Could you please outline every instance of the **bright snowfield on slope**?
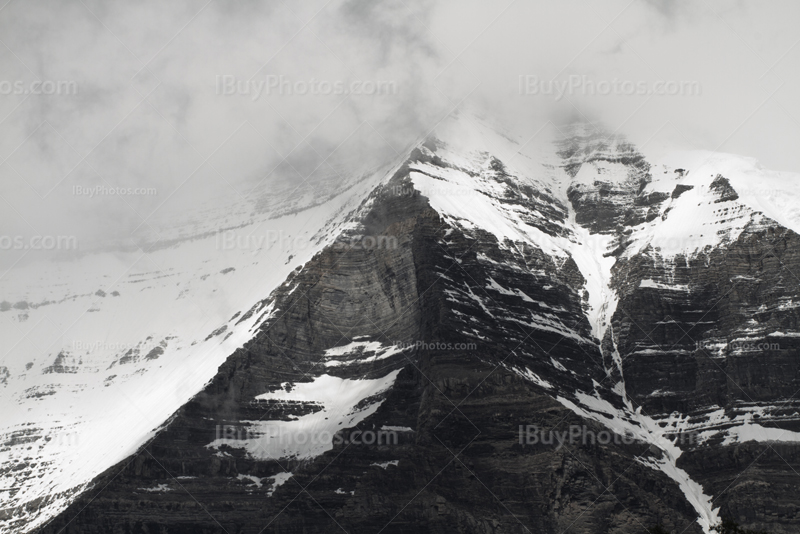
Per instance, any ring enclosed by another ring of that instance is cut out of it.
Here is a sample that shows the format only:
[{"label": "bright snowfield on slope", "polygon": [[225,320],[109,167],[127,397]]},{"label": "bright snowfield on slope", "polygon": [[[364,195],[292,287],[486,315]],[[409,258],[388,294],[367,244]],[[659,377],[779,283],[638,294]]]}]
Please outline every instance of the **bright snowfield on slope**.
[{"label": "bright snowfield on slope", "polygon": [[289,421],[244,421],[249,425],[247,439],[221,437],[206,446],[217,449],[224,445],[245,449],[253,458],[278,460],[287,458],[296,459],[310,459],[333,448],[334,436],[337,431],[355,426],[372,414],[379,408],[384,400],[376,400],[364,406],[361,401],[381,394],[393,385],[400,370],[396,370],[383,377],[371,380],[363,379],[344,379],[324,374],[314,378],[311,382],[285,383],[282,389],[256,396],[258,400],[311,404],[320,409]]},{"label": "bright snowfield on slope", "polygon": [[[225,233],[184,240],[147,254],[112,252],[90,254],[73,261],[44,262],[9,271],[0,281],[0,299],[15,306],[0,313],[0,334],[4,350],[0,378],[3,420],[0,424],[2,474],[0,504],[7,518],[0,522],[1,532],[33,529],[61,511],[98,474],[134,453],[180,407],[207,384],[225,359],[248,340],[273,310],[261,308],[239,324],[241,317],[280,285],[295,268],[302,265],[337,236],[349,215],[386,174],[385,168],[321,204],[274,219],[243,213],[234,221],[229,210],[203,214],[204,229],[223,226],[239,228]],[[43,498],[28,510],[24,505]]]},{"label": "bright snowfield on slope", "polygon": [[357,339],[346,345],[325,350],[325,361],[324,365],[327,367],[335,367],[358,363],[366,363],[386,359],[411,347],[402,348],[395,345],[383,345],[379,342],[375,341],[360,341]]},{"label": "bright snowfield on slope", "polygon": [[[476,117],[462,116],[447,121],[437,130],[436,137],[446,145],[437,148],[436,155],[456,169],[438,169],[428,164],[412,166],[411,180],[447,222],[468,232],[477,228],[493,233],[503,248],[505,239],[528,242],[557,259],[572,256],[585,278],[589,297],[587,315],[595,336],[601,339],[616,307],[617,297],[609,286],[614,257],[602,258],[610,249],[610,237],[591,233],[575,222],[575,215],[566,193],[570,184],[577,182],[591,183],[600,174],[605,181],[625,179],[625,172],[621,165],[602,161],[584,164],[573,179],[558,167],[560,161],[549,137],[545,135],[537,142],[516,142],[507,135],[500,135]],[[704,152],[675,154],[652,167],[653,180],[644,192],[661,191],[671,193],[678,184],[695,186],[676,199],[668,199],[662,210],[666,217],[635,227],[626,255],[631,256],[651,244],[665,261],[673,261],[677,254],[694,255],[707,246],[719,246],[725,238],[734,240],[749,221],[768,223],[764,216],[800,233],[800,174],[765,171],[754,160],[737,156]],[[718,521],[717,511],[700,486],[674,464],[682,451],[664,436],[683,427],[678,418],[671,417],[664,429],[651,419],[631,410],[623,388],[615,387],[629,408],[622,413],[594,395],[576,391],[580,406],[560,396],[558,400],[580,415],[597,420],[619,433],[629,432],[661,449],[665,454],[660,462],[642,461],[647,465],[663,472],[677,483],[697,512],[700,524],[706,532]],[[506,172],[520,182],[548,192],[570,210],[567,225],[571,238],[554,238],[525,223],[513,209],[499,201],[502,185],[480,176],[487,171],[491,155],[506,164]],[[730,421],[742,427],[726,429],[726,444],[747,439],[768,440],[798,438],[794,434],[778,437],[762,432],[745,418]],[[725,176],[740,196],[736,201],[714,202],[720,198],[708,187],[718,174]],[[548,384],[517,369],[519,374],[546,389]],[[689,170],[681,175],[676,169]]]},{"label": "bright snowfield on slope", "polygon": [[[668,210],[667,216],[635,227],[631,236],[633,242],[626,251],[627,256],[634,255],[650,243],[665,259],[679,254],[694,255],[708,246],[717,246],[726,235],[729,240],[735,240],[750,221],[763,222],[763,216],[800,234],[800,174],[766,170],[754,159],[730,154],[701,151],[672,153],[656,162],[651,169],[653,180],[645,189],[644,193],[658,192],[671,193],[678,184],[693,187],[676,198],[666,201],[662,213]],[[738,199],[718,202],[719,198],[709,187],[718,174],[726,178],[738,195]],[[685,170],[683,174],[675,172],[680,169]]]}]

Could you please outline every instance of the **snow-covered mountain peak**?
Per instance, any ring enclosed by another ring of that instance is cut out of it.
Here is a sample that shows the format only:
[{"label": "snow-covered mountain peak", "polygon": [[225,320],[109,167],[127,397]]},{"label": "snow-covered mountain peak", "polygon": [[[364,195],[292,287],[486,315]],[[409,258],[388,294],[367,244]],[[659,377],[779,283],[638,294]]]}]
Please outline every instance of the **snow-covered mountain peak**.
[{"label": "snow-covered mountain peak", "polygon": [[[681,174],[682,184],[710,187],[714,181],[721,177],[725,179],[736,193],[738,198],[732,199],[795,231],[800,231],[800,173],[766,169],[754,158],[725,153],[704,151],[690,151],[671,154],[656,162],[653,173],[654,178],[659,175],[658,169],[665,174]],[[719,186],[714,191],[718,200],[725,201]],[[683,169],[682,173],[675,173],[675,169]]]},{"label": "snow-covered mountain peak", "polygon": [[778,224],[795,231],[800,230],[800,174],[766,170],[754,159],[727,154],[696,151],[685,153],[676,153],[653,165],[651,171],[652,178],[639,196],[651,202],[648,220],[631,227],[624,256],[629,257],[649,248],[661,258],[689,257],[707,253],[715,248],[735,240],[748,225]]},{"label": "snow-covered mountain peak", "polygon": [[[674,469],[679,449],[667,445],[666,432],[689,426],[687,421],[668,420],[667,430],[658,430],[653,418],[635,415],[626,393],[615,316],[620,299],[641,291],[688,292],[688,285],[667,279],[679,264],[733,243],[748,229],[777,225],[800,230],[800,176],[763,170],[753,159],[710,153],[679,154],[652,164],[624,138],[584,125],[574,126],[565,138],[557,128],[545,128],[529,139],[503,132],[475,115],[461,114],[443,121],[432,135],[379,171],[353,174],[315,190],[303,184],[246,202],[204,207],[151,238],[149,251],[95,252],[69,262],[41,263],[9,272],[0,282],[0,334],[10,347],[0,370],[0,390],[9,409],[0,431],[4,442],[2,495],[11,525],[37,526],[62,509],[102,471],[128,457],[213,378],[222,364],[280,311],[270,295],[279,287],[290,296],[309,261],[342,236],[356,237],[367,230],[366,213],[393,195],[414,196],[406,207],[433,209],[444,226],[438,245],[451,260],[449,246],[483,246],[476,260],[530,277],[527,291],[514,287],[514,275],[479,283],[467,276],[448,294],[450,304],[580,344],[602,359],[601,371],[618,382],[566,393],[556,399],[580,415],[633,433],[673,454],[659,468],[694,492],[687,475]],[[376,412],[381,401],[361,402],[391,390],[400,368],[374,376],[341,376],[362,365],[406,354],[405,348],[366,335],[321,348],[320,376],[297,382],[294,395],[278,390],[258,393],[255,401],[301,400],[324,408],[300,421],[283,421],[286,432],[314,426],[334,433],[340,425],[356,425]],[[239,440],[251,456],[313,458],[331,447],[265,449],[257,441]],[[489,309],[486,291],[523,303],[515,310]],[[520,366],[514,372],[553,392],[559,386]],[[237,445],[222,438],[206,444],[208,450]],[[575,371],[550,358],[556,370],[577,376]],[[705,500],[703,507],[707,526],[714,516]],[[627,283],[637,261],[645,266]],[[484,251],[496,252],[506,263],[487,257]]]}]

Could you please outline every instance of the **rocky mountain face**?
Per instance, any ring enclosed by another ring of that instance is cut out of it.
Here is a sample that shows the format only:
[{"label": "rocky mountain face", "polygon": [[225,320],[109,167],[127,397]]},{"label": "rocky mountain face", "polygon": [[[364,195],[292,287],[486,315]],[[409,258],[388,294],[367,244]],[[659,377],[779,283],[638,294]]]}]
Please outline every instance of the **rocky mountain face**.
[{"label": "rocky mountain face", "polygon": [[[720,247],[710,248],[699,254],[680,254],[668,261],[651,247],[615,266],[620,310],[612,320],[613,337],[620,355],[628,398],[644,412],[682,432],[690,432],[697,438],[688,442],[678,463],[715,499],[722,515],[770,532],[792,532],[800,522],[796,488],[800,445],[800,401],[796,398],[800,385],[798,318],[799,279],[798,234],[758,214],[747,214],[740,234]],[[724,190],[713,187],[722,180],[717,176],[708,188],[717,198],[711,201],[721,218],[740,217],[728,185]]]},{"label": "rocky mountain face", "polygon": [[[357,205],[345,204],[320,231],[328,236],[271,292],[240,311],[208,337],[218,340],[246,324],[249,336],[221,362],[205,384],[131,454],[95,476],[65,508],[51,511],[41,533],[476,532],[640,533],[657,523],[674,532],[701,533],[723,516],[776,533],[794,532],[800,522],[800,497],[795,490],[800,470],[798,315],[800,217],[770,196],[746,191],[755,173],[763,183],[786,184],[787,178],[754,167],[751,162],[706,154],[682,157],[680,163],[650,163],[626,140],[577,125],[569,137],[529,151],[473,117],[463,116],[448,123],[364,188]],[[6,531],[32,530],[9,513]]]}]

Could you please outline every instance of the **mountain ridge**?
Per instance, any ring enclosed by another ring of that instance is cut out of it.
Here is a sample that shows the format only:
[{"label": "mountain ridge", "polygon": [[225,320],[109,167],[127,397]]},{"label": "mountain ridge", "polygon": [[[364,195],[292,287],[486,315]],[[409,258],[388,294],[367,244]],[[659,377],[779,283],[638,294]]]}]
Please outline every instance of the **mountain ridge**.
[{"label": "mountain ridge", "polygon": [[[666,357],[661,348],[641,349],[636,346],[643,340],[629,341],[631,331],[639,326],[626,313],[626,309],[642,309],[637,300],[649,295],[656,316],[665,303],[673,307],[672,315],[681,315],[674,310],[697,305],[692,298],[676,301],[673,294],[697,283],[695,273],[714,251],[724,247],[727,253],[732,245],[775,228],[795,244],[796,233],[758,214],[757,210],[729,194],[728,187],[734,190],[743,181],[735,172],[748,173],[735,165],[727,185],[713,177],[696,179],[705,164],[676,169],[678,183],[654,178],[651,171],[655,168],[668,175],[670,167],[647,164],[632,146],[621,140],[613,141],[623,154],[617,158],[604,148],[588,150],[578,162],[572,153],[565,152],[563,146],[553,148],[549,156],[533,160],[516,149],[519,145],[481,125],[478,119],[463,117],[444,125],[438,135],[419,144],[386,174],[372,178],[369,186],[363,186],[363,199],[350,215],[340,216],[336,236],[330,234],[308,258],[302,265],[292,270],[288,280],[277,288],[272,296],[253,305],[248,320],[258,316],[258,321],[249,330],[270,334],[267,339],[256,343],[257,334],[244,346],[264,348],[240,348],[236,356],[226,357],[212,380],[177,411],[179,424],[175,432],[191,436],[195,446],[209,453],[194,452],[190,476],[199,477],[197,473],[204,472],[213,479],[224,473],[258,477],[276,469],[272,461],[282,459],[270,453],[261,465],[245,445],[248,439],[263,440],[264,430],[255,430],[246,424],[249,402],[276,399],[280,392],[276,369],[282,369],[301,380],[295,385],[330,381],[331,373],[340,372],[339,381],[375,380],[385,378],[376,375],[375,365],[384,370],[394,368],[392,383],[401,385],[366,392],[368,397],[341,406],[324,404],[322,410],[343,418],[334,420],[361,428],[372,418],[380,416],[385,405],[403,406],[410,401],[397,398],[394,387],[426,391],[419,398],[420,415],[437,404],[428,397],[440,395],[449,400],[447,393],[473,386],[479,389],[483,381],[465,371],[466,362],[428,350],[402,350],[392,342],[399,340],[457,343],[470,339],[477,343],[490,339],[498,346],[506,346],[495,336],[487,336],[487,325],[514,340],[520,326],[531,330],[515,349],[508,345],[510,359],[461,351],[457,356],[491,371],[484,381],[498,369],[504,374],[497,391],[516,391],[523,382],[528,401],[546,411],[560,405],[567,420],[572,418],[609,428],[618,435],[635,437],[645,450],[634,455],[623,446],[614,453],[628,458],[651,475],[641,475],[663,485],[675,484],[678,489],[665,490],[656,500],[664,500],[681,513],[668,512],[670,506],[658,505],[659,513],[643,512],[643,502],[638,503],[634,515],[627,510],[618,510],[616,516],[621,524],[602,527],[610,530],[599,530],[587,525],[587,532],[634,531],[638,517],[656,519],[666,514],[674,524],[685,523],[693,515],[686,507],[686,501],[699,519],[698,525],[706,531],[719,516],[709,495],[678,462],[685,450],[694,451],[675,438],[684,431],[700,431],[704,443],[717,441],[721,426],[736,427],[737,416],[716,415],[711,418],[716,426],[690,422],[693,415],[681,411],[677,418],[671,413],[661,413],[655,418],[642,415],[641,399],[658,390],[642,372],[641,365],[648,365],[636,351],[657,350],[659,357]],[[169,436],[176,419],[170,424],[137,453],[133,468],[111,468],[115,475],[108,481],[127,479],[118,490],[112,490],[118,503],[124,502],[142,478],[159,483],[154,486],[170,488],[178,478],[154,476],[162,460],[169,469],[165,473],[175,473],[175,437]],[[245,428],[245,439],[212,440],[208,429],[199,433],[190,429],[196,423],[192,411],[197,414],[205,410],[226,415],[217,419],[217,423]],[[681,220],[682,210],[697,202],[708,207],[700,224],[708,226],[726,224],[722,233],[696,238]],[[527,524],[548,530],[556,528],[560,521],[579,520],[579,513],[544,505],[542,516],[528,515]],[[76,524],[67,518],[80,499],[43,531],[53,531],[60,524],[73,524],[69,531],[90,532],[91,517],[111,517],[110,510],[98,505]],[[363,243],[364,236],[394,236],[398,247],[386,250],[366,247],[333,247],[335,237],[346,236],[348,244]],[[300,286],[304,295],[317,294],[316,300],[306,299],[303,314],[287,324],[289,311],[274,307],[277,301],[292,302],[292,294]],[[318,407],[302,403],[287,413],[285,407],[268,409],[275,422],[315,416]],[[404,420],[418,440],[413,446],[407,443],[399,448],[414,457],[414,446],[425,450],[436,436],[435,432],[425,433],[410,420]],[[477,531],[483,523],[463,506],[455,506],[451,512],[459,518],[459,528]],[[264,368],[264,375],[249,381],[245,389],[230,390],[230,385],[240,383],[248,365]],[[365,327],[370,332],[349,338],[350,330],[361,328],[356,320],[376,319],[391,332]],[[369,340],[349,351],[342,349],[331,353],[355,363],[328,365],[333,358],[325,359],[333,349],[359,343],[358,337]],[[426,378],[426,366],[432,366],[437,376],[447,369],[457,378],[451,383]],[[675,227],[670,234],[678,246],[669,249],[659,231],[667,221]],[[270,498],[280,499],[281,492],[288,491],[289,477],[271,489]],[[461,431],[455,426],[445,438],[469,447],[475,441],[462,442],[455,438]],[[585,462],[606,465],[594,452],[583,451]],[[489,527],[507,529],[510,516],[494,520]],[[365,528],[364,517],[347,511],[346,517]],[[227,518],[246,530],[254,519]],[[794,226],[796,219],[790,211],[775,216]],[[168,531],[180,532],[187,528],[185,516]],[[448,509],[452,496],[439,506],[438,496],[433,496],[434,508]],[[771,409],[777,420],[792,425],[792,416],[780,418],[780,410]],[[629,481],[633,494],[647,495],[648,491]],[[231,413],[218,410],[229,402],[239,406]],[[210,474],[203,466],[211,458],[217,470]],[[423,510],[412,513],[417,523],[429,513]],[[258,471],[256,475],[241,473],[242,464]],[[799,438],[786,427],[788,441],[793,444]],[[303,362],[310,366],[300,374],[293,368]],[[361,403],[373,396],[376,400],[364,411]],[[710,414],[719,406],[708,404],[700,407]],[[428,301],[425,294],[433,287],[437,298]],[[560,356],[556,359],[543,357],[558,348]],[[742,428],[754,428],[747,418],[745,409]],[[362,300],[351,297],[350,293],[361,291],[366,295]],[[535,420],[538,412],[534,411],[519,423]],[[374,458],[377,463],[396,461],[379,455]],[[228,457],[215,456],[210,449],[224,450]],[[310,424],[319,432],[321,421],[318,416]],[[741,215],[729,217],[730,206],[735,206]],[[514,355],[520,345],[532,352]],[[247,507],[255,512],[261,506],[248,501]],[[291,531],[291,524],[281,523],[280,531]],[[403,309],[413,312],[411,320],[399,312]],[[216,503],[199,482],[199,491]],[[782,364],[797,373],[796,366],[787,361]],[[241,309],[233,318],[240,321],[245,310]],[[684,504],[678,505],[675,495],[683,495]],[[448,286],[441,292],[436,291],[436,283]],[[324,326],[333,316],[339,324]],[[395,323],[400,323],[403,329],[392,333]],[[453,330],[449,334],[441,329],[445,323]],[[276,329],[280,332],[278,345],[273,340]],[[504,146],[495,154],[486,148]],[[417,301],[423,301],[429,307],[417,308]],[[770,407],[765,406],[760,413],[769,415]],[[355,384],[347,382],[343,387],[344,392]],[[763,208],[764,200],[750,203]],[[665,334],[665,346],[674,339]],[[317,374],[320,363],[327,373]],[[579,224],[579,219],[590,222],[588,227]],[[791,288],[786,288],[790,295],[776,298],[791,299]],[[539,343],[553,346],[546,352]],[[112,503],[100,497],[103,507]],[[135,521],[133,511],[125,521]],[[796,317],[790,307],[787,318]],[[527,341],[534,331],[536,335],[532,343]],[[168,525],[171,521],[166,514],[162,519]],[[775,215],[774,204],[766,208]],[[377,491],[375,480],[368,487]],[[688,463],[697,472],[694,459]],[[314,320],[314,309],[322,315]],[[656,326],[662,316],[652,318]],[[155,447],[156,455],[152,454],[147,447]],[[464,257],[469,258],[469,267],[464,265]],[[654,403],[648,399],[648,413]],[[603,384],[608,379],[617,380],[611,384]],[[313,332],[308,330],[308,324],[315,325]],[[476,286],[476,278],[486,282]],[[144,451],[154,460],[144,459]],[[791,321],[783,326],[795,328]],[[482,444],[494,448],[495,442]],[[276,317],[276,309],[285,313]],[[228,399],[222,404],[216,397]],[[452,411],[434,429],[450,417]],[[299,468],[305,463],[293,461]],[[771,441],[780,436],[768,435]],[[428,252],[421,243],[433,249]],[[509,393],[498,393],[500,399]],[[441,451],[431,453],[439,458]],[[194,521],[191,528],[200,528]],[[265,367],[267,361],[274,369]],[[232,495],[240,495],[239,488]],[[336,451],[335,446],[325,451]],[[796,249],[787,245],[787,251]],[[306,332],[299,336],[293,332]]]}]

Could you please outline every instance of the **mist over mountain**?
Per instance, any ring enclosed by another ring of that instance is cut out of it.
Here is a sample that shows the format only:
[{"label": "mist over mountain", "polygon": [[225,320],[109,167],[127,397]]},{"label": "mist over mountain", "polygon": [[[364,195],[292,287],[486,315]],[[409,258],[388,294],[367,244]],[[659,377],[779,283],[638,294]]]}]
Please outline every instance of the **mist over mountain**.
[{"label": "mist over mountain", "polygon": [[0,313],[2,420],[0,427],[0,532],[19,533],[505,532],[580,533],[715,532],[714,527],[791,534],[800,522],[800,367],[800,179],[796,44],[790,31],[796,4],[648,2],[558,3],[368,2],[44,3],[10,1],[1,7],[0,152]]}]

